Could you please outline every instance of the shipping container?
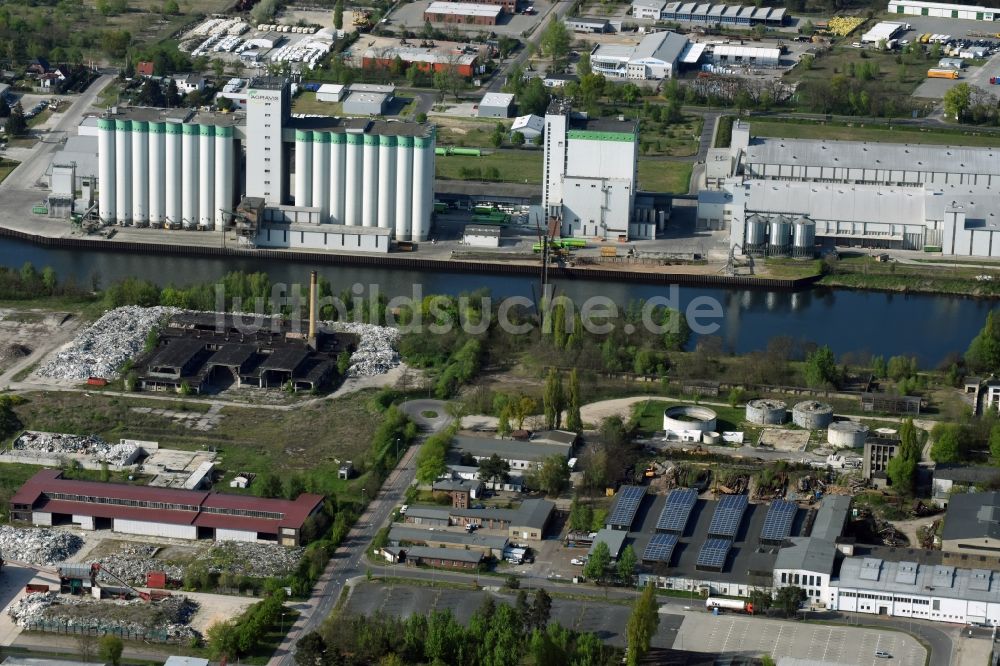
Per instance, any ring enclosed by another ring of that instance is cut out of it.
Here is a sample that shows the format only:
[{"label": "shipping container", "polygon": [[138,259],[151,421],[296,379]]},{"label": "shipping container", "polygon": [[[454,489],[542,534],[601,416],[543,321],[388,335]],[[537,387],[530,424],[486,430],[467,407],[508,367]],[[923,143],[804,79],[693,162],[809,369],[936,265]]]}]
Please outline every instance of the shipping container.
[{"label": "shipping container", "polygon": [[933,68],[928,70],[927,75],[928,78],[956,79],[960,78],[959,71],[952,69]]}]

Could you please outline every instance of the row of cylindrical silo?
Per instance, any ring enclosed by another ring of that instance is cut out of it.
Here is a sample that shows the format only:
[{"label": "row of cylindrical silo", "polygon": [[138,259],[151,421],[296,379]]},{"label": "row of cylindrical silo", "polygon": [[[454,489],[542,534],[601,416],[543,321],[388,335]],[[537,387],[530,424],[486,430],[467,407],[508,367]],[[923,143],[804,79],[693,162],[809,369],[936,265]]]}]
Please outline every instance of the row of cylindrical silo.
[{"label": "row of cylindrical silo", "polygon": [[101,118],[98,124],[99,142],[99,216],[103,223],[155,227],[171,226],[202,230],[222,229],[225,213],[233,208],[235,156],[233,127],[187,123]]},{"label": "row of cylindrical silo", "polygon": [[814,257],[816,239],[815,222],[804,216],[800,216],[793,221],[783,215],[778,215],[768,218],[758,214],[752,214],[745,222],[744,254],[749,254],[773,256],[790,256],[808,258]]},{"label": "row of cylindrical silo", "polygon": [[336,224],[393,230],[396,240],[425,240],[429,235],[431,214],[433,206],[434,135],[416,137],[378,134],[297,130],[295,134],[295,174],[294,200],[296,206],[320,208],[322,221]]}]

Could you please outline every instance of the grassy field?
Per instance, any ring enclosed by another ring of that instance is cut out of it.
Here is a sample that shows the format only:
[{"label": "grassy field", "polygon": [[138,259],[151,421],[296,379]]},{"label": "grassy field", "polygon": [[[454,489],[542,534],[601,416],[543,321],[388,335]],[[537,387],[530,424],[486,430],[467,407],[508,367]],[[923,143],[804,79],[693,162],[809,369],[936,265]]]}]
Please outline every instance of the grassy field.
[{"label": "grassy field", "polygon": [[[683,403],[660,400],[651,400],[647,402],[637,404],[633,409],[633,417],[636,421],[641,432],[646,435],[663,430],[663,416],[665,408]],[[745,412],[741,407],[733,408],[726,406],[712,405],[708,407],[717,413],[717,426],[716,430],[720,432],[745,429],[743,427]]]},{"label": "grassy field", "polygon": [[953,132],[915,128],[868,126],[861,124],[848,125],[827,123],[790,122],[754,118],[750,122],[753,135],[786,138],[841,140],[941,145],[986,146],[1000,146],[1000,134],[996,135],[975,132],[974,130]]},{"label": "grassy field", "polygon": [[[895,262],[879,263],[868,254],[844,254],[834,265],[832,273],[824,276],[820,283],[825,285],[907,292],[946,293],[990,297],[1000,295],[1000,272],[976,266],[949,265],[909,264]],[[982,274],[992,275],[992,280],[976,280]]]},{"label": "grassy field", "polygon": [[[219,466],[230,476],[243,471],[265,474],[276,472],[301,474],[308,487],[324,492],[352,492],[361,488],[364,477],[347,482],[337,481],[337,460],[353,460],[357,464],[364,460],[373,434],[379,422],[379,415],[370,411],[367,402],[371,392],[360,392],[344,398],[326,401],[289,411],[225,407],[217,428],[207,432],[194,431],[168,417],[134,412],[132,407],[149,407],[179,411],[206,412],[210,405],[201,403],[156,401],[103,395],[98,392],[86,393],[29,393],[27,402],[15,409],[27,429],[80,434],[96,434],[110,442],[125,438],[156,441],[163,447],[190,450],[215,449],[219,455]],[[263,484],[254,484],[248,491],[255,492]]]},{"label": "grassy field", "polygon": [[926,78],[927,69],[934,65],[929,59],[913,56],[902,64],[896,63],[896,54],[890,52],[882,53],[872,49],[858,49],[847,46],[840,46],[821,54],[813,60],[812,66],[808,69],[800,63],[784,76],[786,80],[797,82],[827,80],[836,75],[847,75],[852,67],[856,68],[867,63],[878,64],[879,72],[877,79],[887,93],[894,94],[910,95]]},{"label": "grassy field", "polygon": [[689,116],[682,122],[669,125],[665,127],[652,123],[640,123],[639,143],[640,155],[647,156],[662,156],[685,157],[697,154],[703,125],[703,121],[700,117]]},{"label": "grassy field", "polygon": [[329,116],[340,116],[343,114],[342,109],[342,104],[338,102],[323,102],[316,100],[316,92],[306,91],[295,97],[292,103],[292,113],[313,114]]},{"label": "grassy field", "polygon": [[640,158],[638,162],[638,171],[639,187],[642,191],[651,192],[688,193],[693,165],[689,162],[660,161],[646,160]]},{"label": "grassy field", "polygon": [[0,183],[21,163],[16,161],[3,158],[0,158]]},{"label": "grassy field", "polygon": [[[434,116],[433,121],[437,127],[437,145],[442,146],[475,147],[492,149],[491,137],[496,127],[498,120],[485,118],[460,118],[445,116]],[[509,129],[510,121],[503,124]]]},{"label": "grassy field", "polygon": [[437,156],[436,161],[436,178],[452,180],[481,180],[475,176],[463,175],[463,169],[470,170],[479,169],[481,174],[486,174],[489,169],[496,169],[500,177],[488,179],[503,182],[542,184],[542,165],[543,155],[541,151],[528,151],[512,150],[510,151],[500,151],[480,157],[468,156]]}]

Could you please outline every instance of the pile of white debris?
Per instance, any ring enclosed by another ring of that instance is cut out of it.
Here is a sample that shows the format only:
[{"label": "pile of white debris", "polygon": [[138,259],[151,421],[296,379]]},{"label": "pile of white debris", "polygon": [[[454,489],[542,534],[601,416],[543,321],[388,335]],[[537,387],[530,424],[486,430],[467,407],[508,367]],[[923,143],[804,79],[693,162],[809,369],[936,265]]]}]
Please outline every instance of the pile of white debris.
[{"label": "pile of white debris", "polygon": [[0,552],[5,559],[35,565],[51,565],[65,560],[75,554],[84,544],[83,539],[71,533],[56,529],[16,528],[8,526],[0,526]]},{"label": "pile of white debris", "polygon": [[354,334],[359,337],[359,344],[350,359],[351,364],[347,375],[354,377],[382,375],[400,364],[399,354],[396,350],[400,337],[399,331],[395,328],[355,322],[331,322],[326,325],[332,330]]}]

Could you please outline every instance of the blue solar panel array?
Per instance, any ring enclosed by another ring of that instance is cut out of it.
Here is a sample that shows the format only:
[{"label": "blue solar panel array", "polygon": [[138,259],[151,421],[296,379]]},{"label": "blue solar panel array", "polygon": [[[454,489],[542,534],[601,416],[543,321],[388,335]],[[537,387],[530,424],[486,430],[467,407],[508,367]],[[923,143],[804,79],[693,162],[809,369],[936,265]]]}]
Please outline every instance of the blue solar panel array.
[{"label": "blue solar panel array", "polygon": [[694,489],[684,488],[671,491],[657,521],[656,528],[659,531],[682,534],[689,519],[692,510],[697,500],[697,493]]},{"label": "blue solar panel array", "polygon": [[710,538],[705,541],[700,550],[696,563],[696,568],[721,571],[724,567],[728,553],[732,545],[732,541],[728,539],[714,538]]},{"label": "blue solar panel array", "polygon": [[607,523],[608,527],[622,529],[630,529],[640,504],[646,492],[646,488],[642,486],[622,486],[617,493],[615,503]]},{"label": "blue solar panel array", "polygon": [[709,537],[718,537],[735,538],[741,521],[748,504],[748,499],[746,495],[724,495],[716,506],[708,531]]},{"label": "blue solar panel array", "polygon": [[678,541],[678,536],[671,534],[654,534],[644,550],[642,560],[648,562],[661,562],[669,565],[673,551]]},{"label": "blue solar panel array", "polygon": [[797,512],[797,505],[783,500],[776,500],[771,503],[761,531],[761,540],[769,542],[780,542],[789,537],[794,519]]}]

